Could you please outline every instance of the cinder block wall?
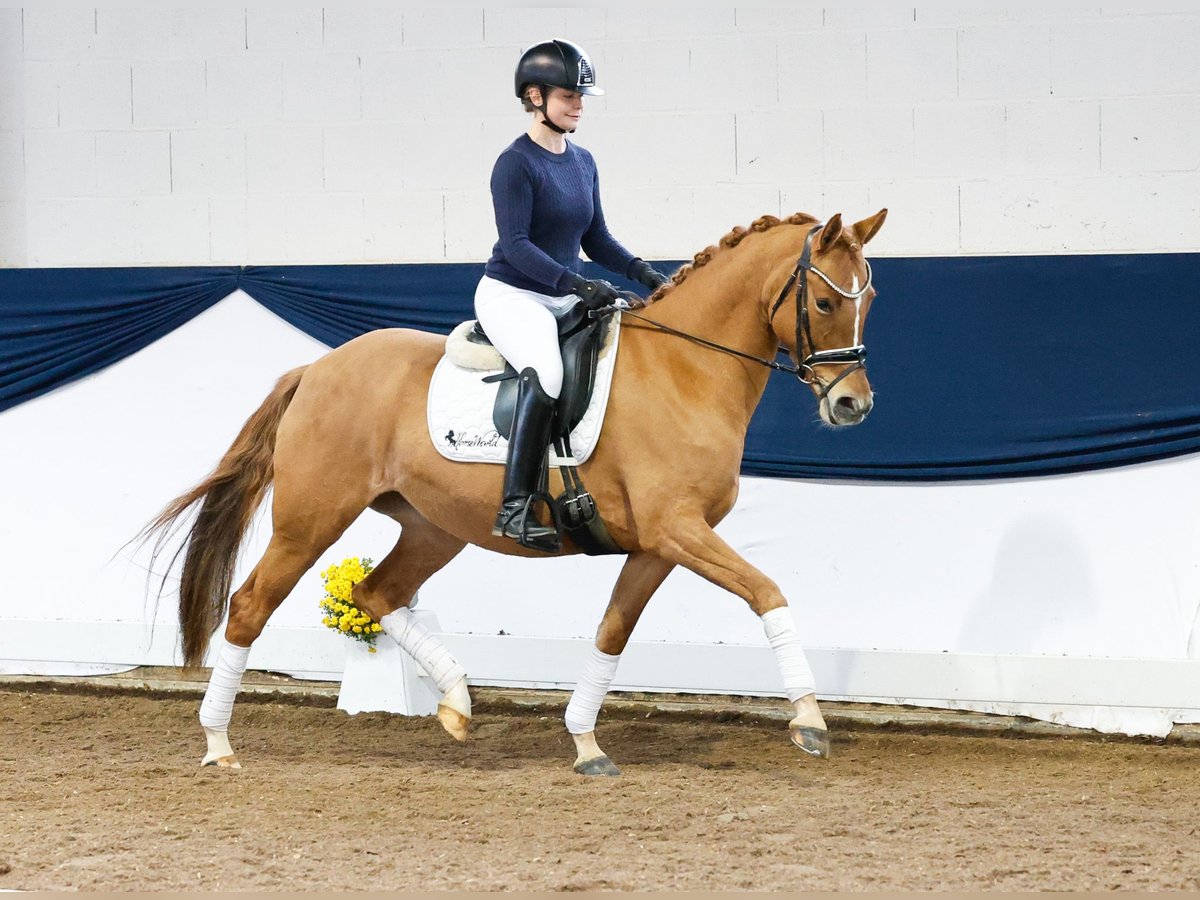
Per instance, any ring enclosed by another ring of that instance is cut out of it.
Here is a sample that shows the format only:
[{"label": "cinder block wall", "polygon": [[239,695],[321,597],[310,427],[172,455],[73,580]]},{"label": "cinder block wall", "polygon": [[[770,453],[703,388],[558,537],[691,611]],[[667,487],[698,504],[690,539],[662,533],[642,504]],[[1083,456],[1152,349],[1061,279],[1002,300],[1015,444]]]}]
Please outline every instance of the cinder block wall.
[{"label": "cinder block wall", "polygon": [[1193,250],[1200,248],[1200,10],[1194,2],[1151,1],[1134,4],[805,4],[789,9],[678,8],[674,10],[378,8],[206,9],[0,9],[0,266],[483,260],[495,239],[487,180],[496,154],[527,126],[511,88],[511,71],[522,47],[549,35],[572,38],[590,50],[607,97],[590,99],[577,140],[597,155],[610,227],[635,253],[651,258],[683,258],[760,214],[805,211],[861,218],[886,205],[892,216],[873,248],[878,255],[930,255]]}]

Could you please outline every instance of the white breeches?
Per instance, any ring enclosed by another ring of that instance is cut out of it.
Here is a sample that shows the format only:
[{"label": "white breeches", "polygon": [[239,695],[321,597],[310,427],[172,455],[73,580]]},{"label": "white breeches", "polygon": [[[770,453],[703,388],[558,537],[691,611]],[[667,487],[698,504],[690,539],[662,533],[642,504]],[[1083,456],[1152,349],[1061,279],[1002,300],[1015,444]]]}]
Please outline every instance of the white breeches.
[{"label": "white breeches", "polygon": [[561,354],[559,347],[556,314],[561,314],[579,299],[574,295],[554,296],[516,288],[484,275],[479,283],[475,295],[475,311],[479,322],[494,346],[518,373],[531,366],[536,371],[543,390],[550,396],[557,399],[561,393],[563,374]]},{"label": "white breeches", "polygon": [[785,606],[770,611],[761,617],[767,639],[775,653],[789,701],[794,702],[804,696],[815,693],[815,680],[804,651],[796,632],[790,607]]}]

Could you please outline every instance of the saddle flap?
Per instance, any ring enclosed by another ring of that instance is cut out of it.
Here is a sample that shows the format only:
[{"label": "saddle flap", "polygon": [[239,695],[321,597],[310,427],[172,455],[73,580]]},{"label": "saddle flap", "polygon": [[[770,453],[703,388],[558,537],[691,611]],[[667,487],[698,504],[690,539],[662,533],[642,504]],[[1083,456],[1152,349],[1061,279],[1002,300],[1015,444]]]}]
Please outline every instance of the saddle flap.
[{"label": "saddle flap", "polygon": [[559,416],[554,433],[564,437],[576,426],[588,407],[595,384],[597,364],[601,347],[612,321],[609,316],[593,320],[587,320],[587,324],[565,338],[562,347],[564,373],[563,386],[559,400]]},{"label": "saddle flap", "polygon": [[[563,364],[563,383],[557,405],[551,432],[552,438],[568,435],[580,422],[588,409],[596,383],[596,372],[601,348],[612,324],[612,317],[589,319],[584,308],[582,316],[577,317],[569,329],[560,329],[561,349]],[[484,378],[484,382],[501,381],[493,408],[493,426],[506,440],[510,434],[516,402],[517,384],[515,369],[507,363],[504,372]],[[579,303],[572,311],[583,308]]]}]

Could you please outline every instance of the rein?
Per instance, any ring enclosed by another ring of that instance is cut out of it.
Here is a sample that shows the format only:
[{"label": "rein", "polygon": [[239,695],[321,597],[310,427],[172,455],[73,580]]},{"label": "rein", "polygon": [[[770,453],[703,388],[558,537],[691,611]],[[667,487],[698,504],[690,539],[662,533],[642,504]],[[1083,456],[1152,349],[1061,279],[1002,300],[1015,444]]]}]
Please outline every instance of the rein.
[{"label": "rein", "polygon": [[[856,370],[865,368],[866,348],[861,343],[848,347],[817,351],[812,336],[807,306],[807,279],[800,275],[801,271],[812,272],[842,297],[858,302],[871,286],[872,272],[868,261],[866,282],[858,291],[847,291],[838,286],[823,272],[811,263],[811,248],[813,236],[824,226],[819,222],[807,234],[801,256],[774,304],[768,322],[773,321],[775,314],[785,301],[790,290],[795,286],[797,309],[797,344],[803,338],[811,352],[796,364],[786,364],[753,355],[673,328],[626,309],[615,307],[594,311],[593,316],[607,315],[619,311],[667,333],[684,338],[696,344],[750,361],[771,369],[793,375],[804,384],[818,384],[821,388],[817,401],[824,400],[838,383]],[[827,382],[815,373],[815,365],[842,364],[848,366],[831,381]]]},{"label": "rein", "polygon": [[621,312],[623,317],[630,316],[646,323],[664,332],[682,337],[694,343],[735,356],[746,359],[775,370],[799,376],[800,369],[795,366],[781,363],[760,357],[684,332],[637,314],[630,310],[617,307],[611,307],[604,310],[597,311],[595,315],[606,315],[616,312]]}]

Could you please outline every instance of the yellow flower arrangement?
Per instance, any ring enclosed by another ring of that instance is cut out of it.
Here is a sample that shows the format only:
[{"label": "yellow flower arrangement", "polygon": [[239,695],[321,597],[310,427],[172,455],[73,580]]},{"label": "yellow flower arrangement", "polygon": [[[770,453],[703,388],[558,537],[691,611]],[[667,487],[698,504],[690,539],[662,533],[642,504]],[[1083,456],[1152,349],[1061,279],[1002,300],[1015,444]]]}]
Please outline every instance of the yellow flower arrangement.
[{"label": "yellow flower arrangement", "polygon": [[367,644],[369,652],[377,652],[374,643],[383,627],[355,605],[352,599],[353,587],[368,576],[374,567],[370,558],[351,557],[344,560],[340,564],[331,566],[321,573],[325,588],[325,595],[319,604],[323,613],[322,624],[351,638]]}]

